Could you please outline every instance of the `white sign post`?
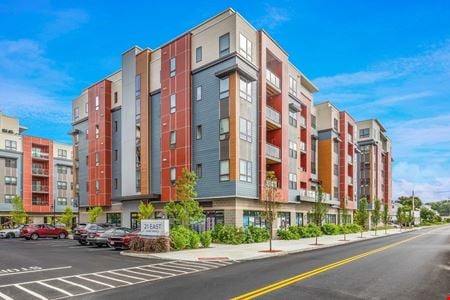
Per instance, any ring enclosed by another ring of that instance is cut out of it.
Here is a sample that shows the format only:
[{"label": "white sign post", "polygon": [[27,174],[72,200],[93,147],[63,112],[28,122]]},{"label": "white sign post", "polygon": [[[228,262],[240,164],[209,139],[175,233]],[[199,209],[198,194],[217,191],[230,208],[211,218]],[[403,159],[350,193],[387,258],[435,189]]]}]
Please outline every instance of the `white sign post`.
[{"label": "white sign post", "polygon": [[169,235],[169,220],[167,219],[149,219],[147,220],[141,220],[141,232],[140,234],[145,237],[159,238],[160,237],[168,237]]}]

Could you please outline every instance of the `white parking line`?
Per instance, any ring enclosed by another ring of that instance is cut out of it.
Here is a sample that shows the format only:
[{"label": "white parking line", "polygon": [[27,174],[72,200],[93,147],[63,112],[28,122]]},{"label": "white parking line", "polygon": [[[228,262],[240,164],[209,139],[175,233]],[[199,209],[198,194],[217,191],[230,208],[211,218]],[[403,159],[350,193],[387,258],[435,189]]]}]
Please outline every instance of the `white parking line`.
[{"label": "white parking line", "polygon": [[0,298],[4,299],[5,300],[14,300],[14,299],[0,292]]},{"label": "white parking line", "polygon": [[[155,273],[168,274],[170,276],[172,276],[179,275],[177,274],[166,272],[155,270],[149,269],[145,269],[141,267],[136,267],[136,269],[140,269],[141,270],[155,272]],[[147,267],[150,268],[150,266]]]},{"label": "white parking line", "polygon": [[108,271],[110,272],[106,272],[108,273],[119,276],[121,276],[134,279],[142,281],[142,280],[146,280],[140,277],[133,276],[120,273],[113,271]]},{"label": "white parking line", "polygon": [[57,287],[55,287],[40,281],[37,282],[37,283],[44,286],[49,288],[52,289],[53,289],[61,293],[71,297],[71,296],[75,296],[73,294],[62,289]]},{"label": "white parking line", "polygon": [[63,267],[59,267],[43,269],[33,270],[17,272],[10,273],[0,274],[0,278],[2,276],[21,275],[19,274],[30,273],[40,272],[49,271],[65,269],[68,269],[73,267],[71,266],[65,266]]},{"label": "white parking line", "polygon": [[154,275],[146,273],[139,272],[132,270],[130,270],[126,269],[128,270],[123,270],[123,271],[132,273],[143,276],[148,276],[158,278],[163,278],[162,276]]},{"label": "white parking line", "polygon": [[184,269],[192,271],[198,271],[198,269],[188,267],[183,265],[179,266],[179,264],[175,263],[170,263],[170,266],[174,267],[176,271],[176,268]]},{"label": "white parking line", "polygon": [[27,289],[24,287],[18,284],[15,284],[14,286],[31,295],[42,300],[47,300],[47,298],[31,290]]},{"label": "white parking line", "polygon": [[104,275],[96,273],[94,273],[93,276],[95,276],[103,278],[110,280],[124,283],[129,285],[133,283],[131,282],[130,282],[123,280],[114,278]]},{"label": "white parking line", "polygon": [[115,288],[115,286],[102,282],[88,278],[87,277],[75,276],[77,278],[88,281],[101,285],[107,286],[111,288]]},{"label": "white parking line", "polygon": [[197,267],[201,268],[205,270],[214,269],[212,268],[217,268],[217,266],[208,265],[202,264],[198,264],[194,262],[183,261],[179,261],[176,263],[188,266]]},{"label": "white parking line", "polygon": [[77,283],[71,282],[67,280],[60,278],[58,278],[58,280],[68,284],[76,286],[82,288],[91,292],[95,292],[96,291],[90,288]]},{"label": "white parking line", "polygon": [[[181,273],[183,274],[188,273],[187,271],[172,269],[168,269],[163,267],[157,266],[149,266],[149,268],[154,268],[167,271],[174,271],[179,272],[179,273],[171,274],[174,275],[179,275]],[[167,272],[166,272],[164,273],[169,273]]]}]

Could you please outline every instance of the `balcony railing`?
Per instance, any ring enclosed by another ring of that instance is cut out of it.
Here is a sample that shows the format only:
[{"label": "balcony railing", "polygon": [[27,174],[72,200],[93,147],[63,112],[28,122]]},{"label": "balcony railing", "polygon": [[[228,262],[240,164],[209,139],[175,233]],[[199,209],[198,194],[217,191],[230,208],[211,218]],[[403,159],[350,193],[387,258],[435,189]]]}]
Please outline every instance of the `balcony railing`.
[{"label": "balcony railing", "polygon": [[48,176],[49,172],[49,170],[48,169],[38,168],[32,168],[32,174],[35,175],[39,175]]},{"label": "balcony railing", "polygon": [[269,106],[266,106],[266,115],[268,119],[277,124],[281,125],[281,122],[280,113],[275,110]]},{"label": "balcony railing", "polygon": [[49,155],[48,153],[40,152],[32,152],[32,157],[34,158],[45,159],[49,159]]},{"label": "balcony railing", "polygon": [[304,152],[306,152],[306,144],[304,142],[300,142],[299,147],[300,150]]},{"label": "balcony railing", "polygon": [[348,175],[347,180],[349,185],[353,185],[353,177],[349,176]]},{"label": "balcony railing", "polygon": [[32,185],[32,191],[35,192],[48,192],[48,186],[40,185]]},{"label": "balcony railing", "polygon": [[347,161],[349,164],[353,164],[353,157],[351,155],[347,155]]},{"label": "balcony railing", "polygon": [[299,122],[300,126],[304,127],[305,129],[306,127],[306,121],[304,117],[302,116],[299,117]]},{"label": "balcony railing", "polygon": [[276,159],[280,159],[281,158],[280,153],[280,148],[276,146],[269,143],[267,143],[266,148],[266,155],[268,156]]},{"label": "balcony railing", "polygon": [[[316,191],[301,189],[299,189],[299,195],[303,197],[307,197],[312,201],[317,201],[317,199],[318,195]],[[331,201],[331,195],[327,193],[322,193],[322,201],[327,202],[327,201]]]},{"label": "balcony railing", "polygon": [[266,69],[266,80],[279,89],[281,88],[280,81],[280,79],[273,73],[268,69]]},{"label": "balcony railing", "polygon": [[348,133],[347,136],[348,141],[351,143],[353,143],[353,136],[352,135]]}]

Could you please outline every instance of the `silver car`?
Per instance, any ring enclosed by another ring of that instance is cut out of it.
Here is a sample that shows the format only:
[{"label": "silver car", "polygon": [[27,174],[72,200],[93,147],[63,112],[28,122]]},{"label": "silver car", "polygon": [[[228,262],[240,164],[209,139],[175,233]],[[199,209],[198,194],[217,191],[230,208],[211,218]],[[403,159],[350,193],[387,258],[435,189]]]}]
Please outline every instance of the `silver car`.
[{"label": "silver car", "polygon": [[16,238],[20,237],[20,232],[23,227],[23,225],[19,225],[12,229],[6,229],[0,230],[0,238]]}]

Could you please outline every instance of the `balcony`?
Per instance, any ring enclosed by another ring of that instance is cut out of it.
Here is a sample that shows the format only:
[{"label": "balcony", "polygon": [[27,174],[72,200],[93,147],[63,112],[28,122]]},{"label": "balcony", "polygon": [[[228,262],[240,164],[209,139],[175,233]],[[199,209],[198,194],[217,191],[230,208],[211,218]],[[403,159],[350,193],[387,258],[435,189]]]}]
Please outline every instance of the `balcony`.
[{"label": "balcony", "polygon": [[277,95],[281,93],[281,86],[280,79],[273,73],[268,69],[266,69],[266,80],[268,84],[267,87],[267,92],[268,96],[272,96]]},{"label": "balcony", "polygon": [[353,164],[353,157],[351,155],[347,155],[347,161],[349,164]]},{"label": "balcony", "polygon": [[353,185],[353,177],[349,176],[348,175],[347,180],[349,185]]},{"label": "balcony", "polygon": [[40,152],[32,152],[32,156],[34,159],[47,160],[49,159],[49,155],[48,153]]},{"label": "balcony", "polygon": [[275,110],[269,106],[266,106],[266,126],[268,130],[272,130],[281,128],[281,118],[280,113]]},{"label": "balcony", "polygon": [[306,144],[304,142],[300,141],[299,146],[300,151],[305,152],[306,152]]},{"label": "balcony", "polygon": [[48,169],[40,168],[32,168],[32,175],[37,176],[45,176],[47,177],[49,173],[49,170]]},{"label": "balcony", "polygon": [[306,128],[306,121],[304,117],[302,116],[300,116],[299,119],[299,123],[301,127]]},{"label": "balcony", "polygon": [[276,146],[269,143],[267,143],[266,146],[266,153],[267,163],[270,164],[280,163],[281,161],[281,159],[280,148]]},{"label": "balcony", "polygon": [[48,193],[48,186],[42,185],[37,185],[33,184],[32,187],[32,192],[39,193]]},{"label": "balcony", "polygon": [[349,133],[348,132],[347,137],[349,143],[353,143],[353,136]]}]

